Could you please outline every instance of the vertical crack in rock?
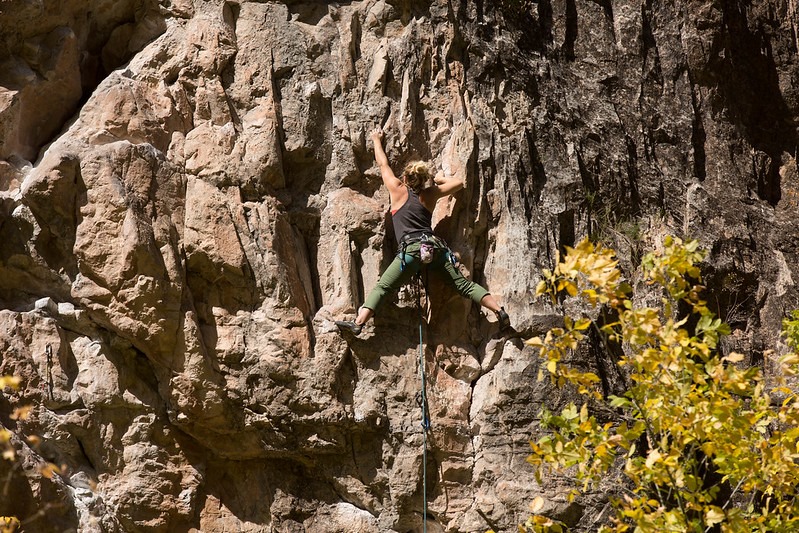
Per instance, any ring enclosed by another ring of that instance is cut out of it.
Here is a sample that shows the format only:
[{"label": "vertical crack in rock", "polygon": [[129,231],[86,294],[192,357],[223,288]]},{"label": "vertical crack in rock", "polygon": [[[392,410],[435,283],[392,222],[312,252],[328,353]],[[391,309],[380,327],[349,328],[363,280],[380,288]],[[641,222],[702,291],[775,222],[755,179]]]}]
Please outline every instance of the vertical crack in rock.
[{"label": "vertical crack in rock", "polygon": [[691,139],[691,143],[693,154],[693,169],[694,177],[700,182],[704,182],[707,176],[707,172],[706,168],[707,162],[707,157],[705,149],[705,145],[707,138],[703,122],[703,112],[699,94],[693,82],[691,82],[692,129]]},{"label": "vertical crack in rock", "polygon": [[551,0],[540,0],[537,7],[541,34],[543,43],[549,45],[553,42],[553,9]]},{"label": "vertical crack in rock", "polygon": [[756,178],[755,193],[773,206],[780,202],[781,192],[779,169],[782,163],[782,153],[796,151],[797,135],[795,127],[788,118],[792,115],[783,97],[771,39],[765,28],[777,24],[773,13],[750,11],[735,3],[725,3],[723,7],[723,20],[722,49],[718,56],[716,68],[719,72],[719,90],[730,107],[734,120],[740,121],[745,139],[757,150],[763,153],[762,157],[754,156],[752,161]]},{"label": "vertical crack in rock", "polygon": [[575,54],[575,46],[578,36],[578,14],[575,0],[566,0],[565,15],[565,32],[564,41],[562,46],[564,57],[567,61],[574,61],[576,57]]},{"label": "vertical crack in rock", "polygon": [[636,143],[630,135],[625,135],[625,142],[627,149],[627,155],[626,168],[628,191],[629,197],[626,198],[629,202],[627,209],[629,215],[635,216],[640,214],[641,200],[639,189],[639,178],[638,155]]}]

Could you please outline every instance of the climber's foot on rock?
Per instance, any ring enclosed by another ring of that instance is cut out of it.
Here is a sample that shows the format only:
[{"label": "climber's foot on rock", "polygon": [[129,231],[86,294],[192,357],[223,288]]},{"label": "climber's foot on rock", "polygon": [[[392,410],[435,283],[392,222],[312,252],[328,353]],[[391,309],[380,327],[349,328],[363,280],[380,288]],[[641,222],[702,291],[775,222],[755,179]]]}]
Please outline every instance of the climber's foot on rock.
[{"label": "climber's foot on rock", "polygon": [[507,313],[502,306],[496,313],[497,318],[500,330],[500,331],[504,332],[510,329],[511,327],[509,315]]},{"label": "climber's foot on rock", "polygon": [[338,327],[340,331],[347,331],[351,333],[356,336],[360,334],[362,330],[363,326],[352,321],[335,321],[335,325]]}]

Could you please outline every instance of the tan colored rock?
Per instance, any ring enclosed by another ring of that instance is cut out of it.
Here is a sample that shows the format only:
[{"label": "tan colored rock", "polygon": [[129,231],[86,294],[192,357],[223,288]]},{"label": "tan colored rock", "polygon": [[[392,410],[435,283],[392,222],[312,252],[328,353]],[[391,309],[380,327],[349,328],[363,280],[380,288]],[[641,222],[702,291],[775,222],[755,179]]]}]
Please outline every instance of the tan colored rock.
[{"label": "tan colored rock", "polygon": [[21,46],[21,57],[7,59],[0,69],[3,73],[0,83],[11,94],[11,106],[0,108],[0,124],[7,124],[8,132],[2,136],[5,140],[0,150],[0,157],[6,158],[14,154],[33,161],[40,145],[52,136],[66,119],[74,113],[82,93],[80,77],[78,39],[69,27],[59,27],[48,33],[29,38]]},{"label": "tan colored rock", "polygon": [[[410,531],[422,528],[424,434],[420,423],[419,326],[421,314],[431,430],[427,433],[428,531],[510,530],[526,519],[530,500],[541,495],[547,511],[579,528],[589,527],[607,502],[595,495],[570,505],[557,478],[537,484],[525,460],[542,405],[557,410],[570,396],[537,379],[539,359],[520,340],[559,324],[563,310],[581,311],[574,301],[556,307],[533,296],[542,268],[552,268],[560,250],[588,233],[614,242],[632,278],[644,243],[670,231],[697,235],[713,255],[706,266],[721,311],[738,318],[728,344],[742,347],[768,346],[776,339],[782,314],[797,299],[795,226],[797,81],[796,10],[777,0],[732,14],[709,2],[633,3],[552,2],[551,8],[514,12],[508,3],[450,1],[324,3],[162,0],[1,2],[0,77],[0,372],[21,375],[24,388],[0,403],[3,426],[13,405],[34,403],[32,419],[12,429],[26,468],[12,482],[30,501],[13,500],[24,517],[48,502],[67,502],[45,527],[91,531]],[[434,228],[459,255],[461,271],[488,288],[510,312],[516,333],[499,336],[495,320],[433,279],[419,311],[414,284],[393,295],[357,339],[338,334],[332,320],[352,316],[394,255],[386,194],[366,137],[382,126],[392,169],[416,158],[465,181],[464,190],[437,205]],[[46,482],[30,467],[45,457],[68,466],[63,475]],[[581,352],[585,364],[613,368],[612,360]],[[751,38],[730,42],[722,18]],[[25,448],[22,435],[40,434],[41,449]]]}]

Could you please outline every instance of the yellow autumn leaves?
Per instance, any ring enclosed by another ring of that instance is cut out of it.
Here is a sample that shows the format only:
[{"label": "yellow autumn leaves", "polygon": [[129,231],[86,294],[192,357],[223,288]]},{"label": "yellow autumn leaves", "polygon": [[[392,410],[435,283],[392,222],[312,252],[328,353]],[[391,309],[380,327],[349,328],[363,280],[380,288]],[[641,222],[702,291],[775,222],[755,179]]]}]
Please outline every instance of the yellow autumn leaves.
[{"label": "yellow autumn leaves", "polygon": [[[12,443],[13,433],[7,429],[0,427],[0,460],[17,461],[17,454]],[[23,523],[15,516],[0,516],[0,533],[12,533],[22,527]],[[37,468],[39,473],[44,477],[50,479],[56,474],[61,475],[64,468],[49,462],[41,462]],[[7,389],[17,390],[21,383],[20,377],[12,376],[0,376],[0,395]],[[27,420],[32,411],[32,405],[23,405],[14,409],[10,415],[11,419],[17,421]],[[0,487],[4,487],[0,494],[0,498],[6,498],[10,479],[15,469],[11,469],[8,474],[8,479],[1,480]],[[35,447],[39,444],[41,439],[35,435],[31,435],[26,438],[28,444]],[[32,519],[26,520],[29,524]]]},{"label": "yellow autumn leaves", "polygon": [[0,533],[11,533],[21,526],[20,521],[16,517],[12,516],[9,517],[5,516],[0,516]]},{"label": "yellow autumn leaves", "polygon": [[[12,461],[17,457],[10,441],[12,436],[11,432],[4,428],[0,427],[0,449],[2,460],[7,460]],[[14,516],[0,516],[0,533],[11,533],[17,529],[20,525],[20,521]],[[16,389],[20,383],[20,378],[13,376],[0,376],[0,393],[7,388]]]},{"label": "yellow autumn leaves", "polygon": [[[2,452],[2,459],[9,460],[13,460],[15,457],[15,453],[10,443],[11,433],[4,428],[0,428],[0,449]],[[16,389],[20,383],[20,378],[13,376],[0,376],[0,393],[7,388]],[[0,524],[2,524],[2,517],[0,517]]]},{"label": "yellow autumn leaves", "polygon": [[[625,482],[611,501],[617,514],[599,530],[609,532],[709,531],[711,527],[723,532],[790,532],[799,530],[799,448],[799,401],[794,390],[777,380],[767,388],[760,368],[747,366],[747,355],[736,353],[722,354],[718,348],[719,340],[730,329],[712,313],[703,299],[699,265],[704,256],[697,243],[668,237],[659,252],[646,255],[641,264],[649,301],[654,295],[659,306],[640,306],[625,282],[612,251],[584,240],[569,250],[552,272],[545,272],[537,291],[556,302],[565,297],[580,298],[587,304],[585,316],[565,318],[563,326],[527,342],[538,349],[550,378],[559,386],[573,386],[583,399],[581,407],[571,403],[557,415],[543,410],[541,422],[551,432],[531,444],[532,453],[528,459],[540,480],[552,470],[571,476],[576,484],[570,498],[598,486],[611,468],[622,463]],[[605,347],[621,354],[618,364],[626,389],[623,395],[603,397],[596,373],[564,363],[573,359],[590,328],[594,328]],[[563,525],[536,513],[519,531],[563,532]],[[618,414],[614,421],[600,424],[588,407],[597,401],[606,402]],[[799,355],[791,353],[781,359],[779,377],[799,372]],[[789,346],[799,347],[799,314],[784,323]],[[773,406],[772,395],[782,395],[784,401]]]}]

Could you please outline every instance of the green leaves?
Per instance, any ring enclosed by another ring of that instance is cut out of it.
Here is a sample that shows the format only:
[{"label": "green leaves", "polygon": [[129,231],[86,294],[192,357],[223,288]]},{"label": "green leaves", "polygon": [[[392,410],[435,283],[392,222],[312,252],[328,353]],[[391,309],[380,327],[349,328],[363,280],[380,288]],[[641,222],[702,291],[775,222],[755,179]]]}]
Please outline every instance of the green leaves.
[{"label": "green leaves", "polygon": [[782,323],[783,329],[783,335],[786,339],[786,341],[791,349],[795,352],[799,352],[799,310],[795,310],[791,312],[789,317],[783,319]]},{"label": "green leaves", "polygon": [[[540,480],[549,470],[572,476],[580,492],[594,488],[620,458],[624,463],[624,473],[633,488],[612,502],[617,516],[601,530],[607,532],[704,531],[711,527],[724,531],[799,531],[799,398],[792,389],[779,383],[773,391],[786,397],[779,407],[774,408],[759,368],[744,368],[744,354],[719,354],[719,339],[731,330],[714,315],[701,298],[699,262],[705,257],[696,242],[669,237],[664,240],[662,252],[645,255],[641,264],[648,291],[663,291],[662,307],[638,307],[611,251],[584,240],[568,252],[553,271],[545,273],[537,291],[554,299],[577,296],[602,312],[584,317],[566,317],[563,327],[550,330],[545,337],[528,340],[545,361],[545,372],[559,386],[571,386],[586,399],[579,407],[572,403],[559,414],[542,412],[542,424],[551,432],[532,444],[529,460]],[[607,340],[625,348],[619,361],[630,383],[624,395],[601,398],[597,375],[566,365],[585,340],[585,332],[592,327]],[[799,311],[782,321],[787,344],[795,351],[799,346]],[[617,421],[600,424],[588,407],[598,400],[608,402],[618,415]],[[799,371],[799,354],[793,353],[780,358],[780,373],[791,376]],[[545,517],[533,516],[521,531],[555,531]],[[686,316],[677,316],[676,309],[688,309]],[[734,506],[739,502],[750,502],[749,506]]]}]

